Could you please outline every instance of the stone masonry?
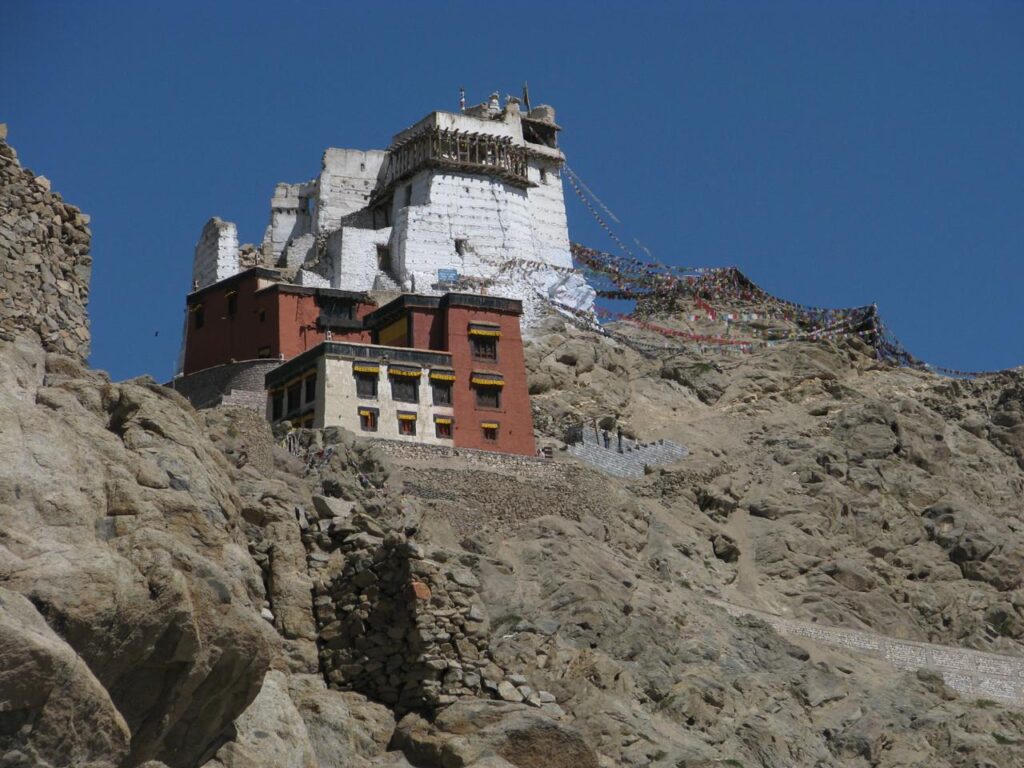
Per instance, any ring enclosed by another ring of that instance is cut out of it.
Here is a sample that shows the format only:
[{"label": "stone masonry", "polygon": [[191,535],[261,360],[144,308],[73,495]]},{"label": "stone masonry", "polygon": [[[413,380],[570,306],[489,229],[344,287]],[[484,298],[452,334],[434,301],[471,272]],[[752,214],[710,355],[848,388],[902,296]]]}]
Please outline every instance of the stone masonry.
[{"label": "stone masonry", "polygon": [[567,452],[572,456],[606,473],[623,478],[638,478],[643,477],[647,469],[672,463],[686,457],[688,453],[687,448],[674,442],[663,440],[647,443],[623,438],[623,452],[618,451],[617,436],[613,431],[610,435],[610,445],[606,448],[603,443],[603,436],[595,435],[594,430],[584,426],[578,434],[579,440],[567,446]]},{"label": "stone masonry", "polygon": [[[473,570],[480,558],[473,553],[458,553],[416,540],[421,514],[414,500],[394,493],[376,443],[350,442],[337,430],[299,430],[289,434],[296,444],[288,448],[302,460],[324,493],[312,496],[312,506],[295,508],[312,583],[320,671],[330,687],[358,691],[401,712],[414,711],[429,713],[463,698],[495,698],[542,708],[551,695],[531,688],[520,670],[505,670],[495,662],[489,648],[492,630]],[[261,563],[268,579],[272,570],[268,561]]]},{"label": "stone masonry", "polygon": [[87,310],[91,269],[89,217],[77,208],[63,202],[60,195],[50,191],[50,181],[21,167],[15,150],[7,144],[7,126],[0,123],[0,338],[8,339],[27,332],[38,334],[47,350],[86,359],[89,355],[91,338]]}]

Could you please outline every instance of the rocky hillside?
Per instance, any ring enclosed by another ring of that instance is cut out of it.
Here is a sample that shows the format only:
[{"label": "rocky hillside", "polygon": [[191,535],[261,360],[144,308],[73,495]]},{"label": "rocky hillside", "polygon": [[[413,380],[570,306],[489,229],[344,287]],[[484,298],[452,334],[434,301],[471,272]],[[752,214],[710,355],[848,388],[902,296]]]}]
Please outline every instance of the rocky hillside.
[{"label": "rocky hillside", "polygon": [[[1010,661],[1023,656],[1024,403],[1020,375],[957,381],[877,364],[860,342],[787,344],[740,356],[681,348],[644,356],[625,344],[553,319],[527,348],[539,439],[555,449],[552,462],[396,451],[337,430],[297,431],[285,441],[248,410],[224,408],[201,412],[148,379],[116,383],[46,341],[47,328],[10,328],[0,340],[0,711],[0,766],[300,768],[486,768],[778,766],[1024,766],[1024,711],[1009,697],[957,694],[937,671],[774,630],[772,618],[902,640],[982,651]],[[580,464],[561,451],[563,428],[581,420],[617,423],[642,440],[670,439],[688,446],[688,457],[634,480],[616,479]]]}]

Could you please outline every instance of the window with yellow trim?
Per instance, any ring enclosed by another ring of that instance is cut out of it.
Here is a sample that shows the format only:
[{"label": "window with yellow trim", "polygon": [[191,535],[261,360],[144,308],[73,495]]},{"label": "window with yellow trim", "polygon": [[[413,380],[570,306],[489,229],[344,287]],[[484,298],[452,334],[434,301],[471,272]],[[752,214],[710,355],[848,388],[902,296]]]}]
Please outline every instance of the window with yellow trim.
[{"label": "window with yellow trim", "polygon": [[452,419],[446,418],[439,418],[435,420],[435,432],[437,438],[446,439],[452,439],[452,428],[453,426]]},{"label": "window with yellow trim", "polygon": [[360,423],[360,427],[362,431],[373,432],[377,432],[378,416],[378,411],[375,409],[360,408],[358,412]]}]

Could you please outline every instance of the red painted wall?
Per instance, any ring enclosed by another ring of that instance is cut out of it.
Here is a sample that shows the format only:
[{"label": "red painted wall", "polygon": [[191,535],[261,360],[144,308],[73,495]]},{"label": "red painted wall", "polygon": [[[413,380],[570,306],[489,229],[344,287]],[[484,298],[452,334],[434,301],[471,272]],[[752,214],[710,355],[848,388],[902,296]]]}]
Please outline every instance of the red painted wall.
[{"label": "red painted wall", "polygon": [[[536,452],[519,316],[495,311],[455,306],[447,310],[447,351],[451,353],[456,375],[453,392],[454,422],[454,444],[458,447],[496,451],[533,456]],[[499,324],[501,334],[498,344],[498,361],[473,361],[468,331],[470,321]],[[470,382],[472,371],[497,371],[503,375],[504,383],[501,396],[501,407],[497,410],[476,408],[476,391]],[[500,424],[498,441],[484,440],[481,422],[496,421]]]},{"label": "red painted wall", "polygon": [[[187,374],[229,362],[259,358],[261,349],[268,357],[290,359],[325,340],[325,333],[317,328],[317,319],[320,311],[314,295],[284,291],[274,284],[259,291],[258,277],[251,276],[225,286],[213,287],[195,299],[203,304],[204,324],[202,328],[195,328],[195,312],[189,312],[186,340],[184,370]],[[370,332],[353,330],[333,333],[334,340],[370,343]],[[236,290],[236,311],[232,317],[227,314],[228,290]],[[358,304],[356,310],[357,317],[361,318],[377,307],[370,304]],[[265,318],[260,320],[261,309]]]},{"label": "red painted wall", "polygon": [[[186,335],[184,370],[186,374],[235,360],[257,359],[261,348],[270,347],[270,358],[278,355],[278,336],[273,318],[275,307],[269,291],[256,292],[258,278],[254,276],[228,286],[206,291],[197,299],[203,308],[204,323],[202,328],[196,328],[194,311],[189,311]],[[236,312],[232,315],[228,315],[228,290],[236,290]],[[265,311],[264,321],[259,320],[260,309]]]},{"label": "red painted wall", "polygon": [[410,312],[412,319],[412,347],[420,349],[426,349],[443,351],[447,349],[447,339],[444,333],[445,323],[443,313],[437,309],[412,308]]}]

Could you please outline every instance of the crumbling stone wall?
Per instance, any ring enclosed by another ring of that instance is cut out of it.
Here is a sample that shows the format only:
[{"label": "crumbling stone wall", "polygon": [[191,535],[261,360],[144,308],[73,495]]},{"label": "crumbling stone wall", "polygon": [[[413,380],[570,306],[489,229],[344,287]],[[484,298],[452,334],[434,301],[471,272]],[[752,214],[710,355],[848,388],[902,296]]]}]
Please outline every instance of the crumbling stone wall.
[{"label": "crumbling stone wall", "polygon": [[64,203],[59,194],[50,192],[50,181],[21,167],[16,152],[6,141],[8,127],[0,123],[0,338],[10,339],[17,334],[33,331],[40,336],[47,350],[84,359],[88,357],[91,339],[87,311],[91,266],[89,217],[74,206]]},{"label": "crumbling stone wall", "polygon": [[337,516],[337,504],[319,498],[317,508],[324,515],[303,535],[309,544],[326,532],[334,547],[330,554],[311,554],[310,567],[321,574],[315,581],[314,606],[319,629],[321,667],[330,685],[360,691],[401,711],[433,709],[465,696],[485,695],[485,685],[494,691],[505,674],[493,663],[488,650],[489,624],[477,590],[479,584],[471,571],[439,552],[428,558],[420,545],[396,531],[385,531],[365,515]]}]

